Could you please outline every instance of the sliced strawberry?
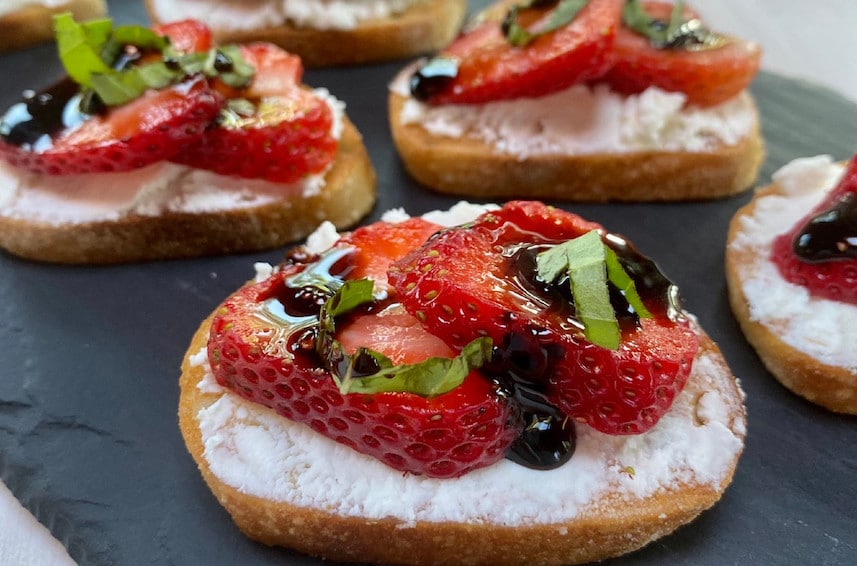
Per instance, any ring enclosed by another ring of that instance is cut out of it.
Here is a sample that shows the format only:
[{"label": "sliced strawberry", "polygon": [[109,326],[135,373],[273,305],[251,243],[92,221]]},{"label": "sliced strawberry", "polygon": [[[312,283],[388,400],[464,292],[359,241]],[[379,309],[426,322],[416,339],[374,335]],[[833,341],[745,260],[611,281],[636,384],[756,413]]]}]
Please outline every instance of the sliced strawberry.
[{"label": "sliced strawberry", "polygon": [[[613,90],[626,94],[635,94],[653,86],[672,92],[686,93],[688,103],[700,106],[712,106],[723,102],[735,96],[747,87],[758,72],[761,58],[761,49],[758,44],[726,36],[720,36],[723,43],[715,47],[705,48],[698,46],[667,48],[657,48],[645,37],[623,25],[617,32],[615,46],[616,61],[612,68],[599,80],[608,84]],[[668,23],[673,4],[669,2],[648,1],[642,3],[643,9],[654,18]],[[687,20],[696,16],[691,12],[685,12]]]},{"label": "sliced strawberry", "polygon": [[387,285],[387,270],[392,263],[404,257],[407,253],[423,244],[431,235],[442,228],[420,217],[414,217],[398,223],[379,222],[359,228],[341,238],[337,245],[357,248],[352,257],[353,270],[349,274],[350,279],[370,278],[382,287]]},{"label": "sliced strawberry", "polygon": [[188,19],[155,26],[152,28],[155,33],[169,38],[171,46],[176,50],[182,53],[195,53],[208,51],[213,45],[213,38],[211,30],[204,24],[197,20]]},{"label": "sliced strawberry", "polygon": [[331,132],[333,114],[327,102],[299,86],[302,69],[299,59],[271,44],[256,43],[240,47],[242,55],[257,70],[248,88],[238,92],[222,85],[217,89],[233,97],[250,97],[254,104],[252,112],[245,114],[229,111],[222,115],[217,125],[209,128],[202,143],[191,145],[173,160],[177,162],[225,175],[262,179],[282,183],[297,182],[307,175],[323,172],[334,159],[338,144]]},{"label": "sliced strawberry", "polygon": [[653,318],[637,318],[618,292],[613,296],[622,333],[620,348],[612,350],[592,344],[585,338],[572,301],[561,286],[538,281],[535,274],[536,253],[601,226],[541,203],[511,202],[498,211],[484,214],[471,225],[445,230],[392,266],[389,277],[405,307],[422,322],[430,332],[442,337],[457,350],[478,336],[489,336],[495,342],[499,364],[512,367],[512,373],[532,384],[539,385],[550,401],[564,413],[609,434],[643,433],[658,421],[685,384],[699,340],[677,308],[673,287],[651,262],[617,239],[612,246],[629,273],[636,281],[637,289]]},{"label": "sliced strawberry", "polygon": [[[313,265],[295,263],[263,282],[245,287],[226,300],[212,322],[208,351],[214,375],[219,383],[246,398],[272,408],[286,418],[309,425],[318,432],[363,453],[379,459],[394,469],[437,477],[454,477],[499,460],[519,433],[520,425],[515,405],[496,393],[496,386],[473,371],[458,388],[429,399],[412,393],[341,394],[331,374],[324,370],[314,346],[315,332],[309,312],[319,300],[317,287],[306,289],[289,287],[290,278]],[[366,345],[401,362],[419,361],[430,355],[452,355],[452,351],[438,339],[426,333],[414,318],[393,305],[378,314],[354,315],[338,335],[347,351]],[[349,270],[346,260],[331,267],[332,279]]]},{"label": "sliced strawberry", "polygon": [[[570,23],[556,30],[540,36],[524,47],[515,47],[508,42],[499,23],[495,21],[486,22],[461,36],[440,53],[440,60],[451,59],[456,62],[457,70],[453,78],[439,82],[416,75],[415,95],[431,104],[478,103],[522,97],[537,97],[566,88],[576,83],[598,78],[610,68],[614,60],[612,47],[620,18],[622,0],[591,0]],[[529,29],[537,29],[549,19],[552,8],[535,8],[530,11],[538,14],[535,22],[525,23]]]},{"label": "sliced strawberry", "polygon": [[[210,88],[204,78],[194,77],[174,86],[157,91],[151,90],[129,103],[108,110],[106,114],[87,117],[77,126],[62,130],[51,139],[44,135],[36,145],[15,143],[9,136],[0,141],[0,155],[13,165],[32,172],[50,175],[61,175],[130,170],[173,157],[181,148],[200,139],[208,125],[220,110],[222,98]],[[68,103],[60,101],[59,111],[78,102],[73,97]],[[40,104],[37,99],[28,104]]]},{"label": "sliced strawberry", "polygon": [[772,246],[771,259],[777,266],[782,276],[789,282],[806,287],[812,296],[853,304],[857,304],[857,155],[850,162],[841,180],[831,191],[827,198],[790,230],[778,236]]}]

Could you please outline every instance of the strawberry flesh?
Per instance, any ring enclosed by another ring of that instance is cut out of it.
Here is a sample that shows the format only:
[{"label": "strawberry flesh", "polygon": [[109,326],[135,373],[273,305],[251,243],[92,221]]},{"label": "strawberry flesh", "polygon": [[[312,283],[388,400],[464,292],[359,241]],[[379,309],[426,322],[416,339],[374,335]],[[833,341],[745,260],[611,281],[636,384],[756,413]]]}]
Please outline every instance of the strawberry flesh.
[{"label": "strawberry flesh", "polygon": [[[513,47],[507,40],[498,21],[489,21],[462,35],[440,54],[440,60],[454,61],[456,70],[452,77],[432,77],[425,72],[418,71],[412,82],[413,93],[430,104],[477,103],[522,97],[537,97],[561,90],[579,82],[594,79],[604,74],[613,63],[613,43],[620,18],[621,0],[592,0],[577,15],[571,23],[539,37],[525,47]],[[546,18],[545,10],[533,10]],[[538,28],[539,22],[533,22],[533,26]]]},{"label": "strawberry flesh", "polygon": [[[66,100],[54,100],[48,105],[38,96],[13,107],[3,120],[3,136],[0,140],[0,155],[11,164],[31,172],[49,175],[58,175],[126,171],[171,158],[185,146],[198,141],[221,108],[222,98],[208,86],[204,78],[195,77],[177,85],[157,91],[151,90],[132,102],[113,109],[102,115],[90,116],[80,115],[80,121],[73,127],[63,129],[63,113],[69,105],[77,106],[77,98],[70,93]],[[22,116],[21,105],[27,106],[27,114]],[[16,136],[29,128],[23,139]]]},{"label": "strawberry flesh", "polygon": [[833,188],[827,198],[790,230],[778,236],[772,245],[771,258],[783,278],[792,283],[805,287],[812,296],[857,305],[857,155],[851,160],[839,183]]},{"label": "strawberry flesh", "polygon": [[[243,397],[272,408],[286,418],[306,424],[334,440],[380,460],[395,469],[435,477],[454,477],[500,460],[519,434],[520,418],[517,406],[498,394],[496,384],[473,371],[458,388],[429,399],[411,393],[341,394],[315,347],[318,307],[331,295],[318,287],[302,288],[289,285],[294,276],[309,268],[328,281],[348,277],[357,266],[369,273],[378,273],[378,267],[367,265],[376,251],[382,267],[402,256],[397,247],[408,248],[418,246],[424,238],[416,224],[434,231],[434,226],[422,221],[406,223],[397,237],[395,225],[378,224],[379,233],[399,242],[386,249],[384,239],[371,239],[369,226],[351,237],[332,248],[333,259],[326,263],[318,257],[292,253],[290,262],[266,281],[242,288],[225,301],[213,319],[208,349],[213,374],[219,383]],[[397,363],[411,363],[433,356],[453,357],[454,352],[438,338],[427,333],[415,318],[408,314],[391,299],[346,316],[338,326],[337,336],[348,352],[364,345],[385,354]],[[415,239],[410,247],[403,244],[412,235]]]},{"label": "strawberry flesh", "polygon": [[565,414],[608,434],[636,434],[650,429],[665,413],[686,382],[699,341],[677,305],[674,287],[657,269],[654,264],[614,237],[612,246],[637,284],[637,288],[653,318],[638,318],[623,302],[622,294],[613,294],[623,339],[618,350],[605,349],[586,340],[571,302],[556,285],[540,283],[535,276],[535,253],[549,247],[601,227],[560,210],[531,202],[510,202],[499,211],[486,213],[472,224],[442,232],[392,266],[389,277],[407,310],[423,322],[429,331],[443,337],[456,350],[480,335],[491,337],[504,364]]},{"label": "strawberry flesh", "polygon": [[241,46],[241,54],[256,70],[253,80],[246,89],[236,92],[222,84],[214,86],[220,91],[233,98],[250,97],[256,105],[250,116],[236,116],[231,120],[222,118],[208,129],[200,143],[186,147],[181,153],[173,157],[173,161],[197,168],[210,170],[219,174],[284,183],[296,182],[311,174],[320,174],[332,163],[339,145],[331,132],[334,114],[326,102],[300,86],[302,68],[299,58],[271,44],[255,43]]},{"label": "strawberry flesh", "polygon": [[[703,106],[712,106],[729,100],[747,87],[759,70],[762,50],[758,44],[723,36],[725,43],[719,47],[705,48],[659,48],[651,45],[648,39],[623,25],[617,32],[615,44],[616,61],[612,67],[599,81],[608,84],[612,90],[625,94],[637,94],[652,86],[671,92],[681,92],[686,95],[688,104]],[[673,3],[661,2],[643,2],[643,9],[653,18],[668,21],[673,7]],[[693,13],[685,14],[685,18],[696,17]]]}]

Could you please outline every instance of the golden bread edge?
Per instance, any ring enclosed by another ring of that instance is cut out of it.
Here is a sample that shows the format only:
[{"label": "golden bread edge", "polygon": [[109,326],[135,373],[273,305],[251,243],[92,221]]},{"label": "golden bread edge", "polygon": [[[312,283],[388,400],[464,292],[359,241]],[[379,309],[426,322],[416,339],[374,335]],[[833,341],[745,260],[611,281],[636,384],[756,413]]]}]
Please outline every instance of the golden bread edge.
[{"label": "golden bread edge", "polygon": [[752,201],[738,210],[730,223],[727,239],[725,262],[726,279],[730,304],[734,314],[749,343],[753,346],[764,365],[776,379],[795,394],[835,412],[857,415],[857,376],[844,367],[831,366],[786,344],[779,336],[768,327],[751,319],[750,307],[743,289],[742,271],[765,259],[756,257],[751,249],[736,249],[731,245],[741,230],[740,224],[743,217],[753,214],[759,198],[782,193],[775,183],[757,191]]},{"label": "golden bread edge", "polygon": [[[402,529],[401,521],[391,518],[373,520],[338,515],[319,509],[305,508],[248,495],[220,480],[211,470],[204,456],[204,447],[197,417],[200,410],[217,400],[219,395],[201,392],[198,385],[205,375],[204,366],[191,366],[189,356],[200,351],[207,342],[212,315],[197,329],[182,364],[180,382],[179,425],[187,447],[198,466],[206,483],[241,531],[251,538],[267,545],[288,547],[304,553],[334,560],[413,565],[460,564],[494,566],[539,564],[544,566],[583,563],[621,555],[638,549],[686,524],[718,501],[731,481],[740,453],[736,454],[727,475],[718,486],[695,483],[677,483],[648,497],[630,501],[616,494],[594,502],[572,522],[519,527],[448,522],[419,522]],[[743,394],[714,342],[702,333],[701,351],[716,355],[723,374],[717,384],[730,409],[730,418],[741,440],[746,423],[743,405]],[[689,381],[686,387],[697,399],[705,391],[699,383]]]},{"label": "golden bread edge", "polygon": [[388,109],[393,139],[406,170],[421,184],[443,193],[480,198],[534,198],[584,202],[701,200],[729,196],[750,188],[755,180],[764,156],[764,145],[757,123],[750,135],[734,145],[707,152],[686,152],[652,151],[612,154],[530,156],[526,160],[495,152],[492,146],[476,139],[434,136],[417,124],[402,124],[400,117],[406,97],[390,91]]},{"label": "golden bread edge", "polygon": [[[425,0],[410,7],[402,13],[389,18],[364,21],[351,30],[317,29],[286,24],[262,29],[236,31],[213,29],[215,40],[219,43],[266,41],[276,44],[290,52],[299,55],[306,67],[321,67],[398,60],[436,51],[447,45],[457,34],[466,14],[467,4],[465,0]],[[147,0],[148,11],[154,23],[161,23],[151,1]]]},{"label": "golden bread edge", "polygon": [[0,16],[0,53],[31,46],[42,42],[46,42],[54,38],[53,15],[68,11],[72,12],[76,20],[86,20],[106,16],[107,8],[104,0],[68,0],[65,4],[53,7],[35,4],[26,5],[16,11]]},{"label": "golden bread edge", "polygon": [[333,166],[326,175],[325,184],[317,195],[307,198],[299,194],[289,195],[279,201],[254,207],[204,213],[168,212],[158,216],[130,215],[115,221],[102,221],[74,224],[54,224],[0,216],[0,247],[23,258],[49,262],[75,264],[104,264],[180,258],[254,251],[274,248],[303,238],[314,230],[323,220],[329,220],[341,229],[356,223],[373,208],[376,198],[376,181],[375,172],[359,132],[350,120],[344,117],[344,128]]}]

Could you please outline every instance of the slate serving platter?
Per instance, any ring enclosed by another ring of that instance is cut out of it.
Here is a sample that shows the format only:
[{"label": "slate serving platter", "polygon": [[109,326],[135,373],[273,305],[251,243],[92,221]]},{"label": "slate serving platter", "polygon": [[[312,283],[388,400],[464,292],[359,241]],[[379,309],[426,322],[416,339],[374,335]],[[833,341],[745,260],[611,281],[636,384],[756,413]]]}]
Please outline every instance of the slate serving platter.
[{"label": "slate serving platter", "polygon": [[[17,496],[65,545],[79,564],[258,564],[319,565],[323,561],[282,549],[267,548],[244,538],[206,488],[179,435],[176,415],[180,361],[197,324],[252,273],[253,261],[279,261],[283,249],[251,254],[109,267],[65,267],[28,262],[0,253],[0,476]],[[617,564],[855,564],[857,556],[857,418],[833,415],[787,392],[768,374],[744,339],[728,307],[722,266],[727,225],[734,212],[751,198],[749,194],[705,203],[580,205],[552,203],[574,211],[630,238],[681,286],[685,304],[719,344],[747,394],[750,434],[733,483],[720,503],[690,525],[632,555],[609,562]],[[752,86],[761,114],[768,155],[758,181],[768,184],[772,172],[792,158],[825,153],[844,160],[857,150],[857,106],[835,93],[806,83],[762,72]],[[422,189],[405,175],[391,143],[386,115],[386,85],[403,63],[306,72],[306,83],[326,87],[347,103],[347,112],[363,134],[379,177],[379,200],[369,222],[387,208],[402,206],[414,214],[451,205],[457,200]],[[51,45],[0,57],[0,106],[10,105],[24,88],[42,85],[60,72]],[[110,1],[112,16],[120,22],[147,21],[141,2]]]}]

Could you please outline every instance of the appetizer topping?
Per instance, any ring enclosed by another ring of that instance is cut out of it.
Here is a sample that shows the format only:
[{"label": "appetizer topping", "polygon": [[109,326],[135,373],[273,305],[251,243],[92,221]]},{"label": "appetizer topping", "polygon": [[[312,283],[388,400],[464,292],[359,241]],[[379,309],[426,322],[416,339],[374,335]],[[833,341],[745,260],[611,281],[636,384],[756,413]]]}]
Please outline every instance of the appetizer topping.
[{"label": "appetizer topping", "polygon": [[602,240],[615,253],[622,268],[628,273],[649,317],[643,318],[637,299],[621,291],[628,286],[609,283],[610,300],[620,328],[620,343],[615,351],[592,343],[586,336],[586,329],[566,277],[547,283],[552,277],[539,277],[538,257],[552,248],[590,232],[604,233],[602,228],[575,215],[538,203],[514,201],[466,226],[444,230],[391,266],[390,278],[404,307],[421,321],[427,329],[458,350],[478,336],[489,336],[500,351],[511,347],[518,353],[509,360],[520,364],[517,370],[544,393],[547,399],[564,414],[609,434],[632,434],[646,431],[660,419],[685,383],[699,342],[680,309],[676,287],[659,271],[656,265],[619,237],[607,234]]},{"label": "appetizer topping", "polygon": [[[589,0],[530,0],[529,2],[511,7],[501,23],[501,28],[509,43],[519,47],[527,45],[537,38],[558,29],[572,21],[580,10],[587,4]],[[550,5],[555,7],[548,20],[543,22],[537,29],[527,29],[519,24],[519,11],[536,8],[549,7]]]},{"label": "appetizer topping", "polygon": [[806,287],[811,295],[831,300],[857,304],[857,155],[851,160],[842,178],[826,199],[789,231],[780,235],[774,240],[771,257],[782,275],[789,282]]},{"label": "appetizer topping", "polygon": [[[438,477],[453,477],[500,460],[522,427],[519,407],[498,393],[498,385],[465,367],[485,359],[485,340],[479,340],[458,359],[463,381],[449,392],[429,396],[407,392],[343,393],[339,385],[359,388],[365,374],[376,374],[377,357],[362,352],[380,352],[395,365],[417,364],[430,357],[456,359],[456,353],[425,329],[390,298],[367,301],[367,284],[346,279],[358,268],[376,273],[375,256],[383,267],[396,257],[396,249],[384,249],[384,241],[371,236],[376,225],[380,234],[395,235],[397,225],[379,224],[361,228],[355,240],[346,239],[322,256],[295,255],[268,280],[243,288],[228,299],[213,319],[208,355],[217,381],[242,396],[272,408],[284,417],[301,422],[339,442],[377,458],[396,469]],[[342,369],[339,358],[325,360],[329,346],[325,333],[341,342],[337,349],[350,354],[352,359]],[[401,241],[419,232],[409,223],[397,239]],[[320,317],[329,326],[331,316],[337,318],[335,334],[330,327],[320,331]],[[420,381],[419,372],[410,369],[407,381]],[[357,290],[333,291],[357,284]]]},{"label": "appetizer topping", "polygon": [[[455,477],[504,457],[531,468],[551,469],[573,457],[576,420],[612,434],[635,434],[650,428],[668,408],[687,378],[699,341],[679,309],[676,289],[655,266],[621,239],[576,216],[538,203],[513,202],[464,226],[444,229],[418,218],[395,224],[381,222],[357,229],[318,256],[298,247],[269,279],[243,288],[227,299],[212,321],[208,350],[212,371],[219,384],[399,470],[437,477]],[[615,326],[620,336],[615,351],[588,341],[586,326],[596,335],[610,334]],[[579,312],[602,308],[605,298],[609,315],[583,316]],[[604,333],[601,318],[614,318]]]},{"label": "appetizer topping", "polygon": [[514,4],[500,15],[501,3],[490,9],[477,23],[437,56],[420,67],[411,77],[411,93],[417,99],[430,104],[479,103],[525,97],[539,97],[579,83],[604,82],[619,93],[634,94],[653,86],[672,92],[684,92],[688,103],[703,106],[716,105],[734,96],[747,87],[759,68],[761,51],[758,45],[716,33],[706,28],[695,14],[685,9],[683,3],[631,0],[622,3],[618,0],[532,0],[523,4]]},{"label": "appetizer topping", "polygon": [[[247,88],[236,92],[221,112],[214,127],[207,129],[200,143],[193,144],[174,157],[173,161],[197,168],[210,170],[222,175],[231,175],[249,178],[262,178],[272,182],[289,183],[298,181],[306,175],[322,173],[333,160],[338,144],[331,132],[333,114],[326,101],[300,86],[303,69],[300,59],[271,44],[263,43],[251,43],[237,48],[242,56],[236,60],[246,60],[256,71],[253,80]],[[216,85],[219,91],[228,93],[231,84]]]},{"label": "appetizer topping", "polygon": [[109,19],[77,24],[67,13],[55,18],[59,54],[69,78],[39,93],[27,92],[22,102],[12,106],[0,120],[0,155],[14,165],[39,174],[60,175],[130,170],[168,159],[223,174],[287,183],[324,171],[334,158],[337,143],[331,132],[333,117],[328,102],[300,87],[302,67],[299,59],[270,44],[212,46],[211,31],[198,21],[181,21],[150,29],[138,26],[113,26]]},{"label": "appetizer topping", "polygon": [[[496,100],[540,96],[602,75],[613,63],[612,46],[620,18],[621,0],[589,0],[564,26],[553,20],[555,12],[541,2],[528,5],[525,14],[517,11],[510,24],[511,33],[520,37],[535,34],[523,48],[510,44],[500,22],[486,21],[461,36],[439,54],[441,58],[456,61],[454,78],[435,81],[437,63],[429,61],[429,72],[418,71],[411,83],[413,96],[433,104],[462,103],[480,103]],[[422,86],[425,79],[437,84],[429,87]],[[559,25],[552,32],[544,28]],[[447,62],[439,68],[452,68]]]},{"label": "appetizer topping", "polygon": [[[537,277],[549,285],[564,277],[569,283],[577,315],[583,324],[586,338],[594,344],[616,350],[619,346],[621,334],[610,299],[610,289],[614,288],[623,295],[628,304],[641,317],[651,317],[636,291],[634,283],[622,267],[615,253],[603,243],[597,230],[592,230],[584,235],[552,247],[537,256]],[[607,284],[608,277],[612,287]]]},{"label": "appetizer topping", "polygon": [[647,38],[653,47],[661,49],[686,49],[695,50],[715,48],[721,46],[727,42],[726,38],[706,28],[698,17],[684,20],[684,2],[679,1],[674,4],[668,20],[660,19],[651,16],[642,6],[640,0],[627,0],[623,12],[623,25]]},{"label": "appetizer topping", "polygon": [[[758,71],[761,59],[761,49],[758,44],[727,36],[701,32],[699,21],[695,14],[685,9],[683,15],[678,4],[648,0],[641,2],[631,2],[632,8],[626,2],[625,23],[617,32],[615,44],[616,64],[599,80],[609,85],[612,90],[625,94],[635,94],[654,86],[666,91],[685,93],[688,105],[713,106],[728,100],[747,88]],[[629,12],[638,15],[629,19]],[[658,27],[663,27],[663,31],[657,33]],[[641,33],[641,29],[651,30]]]}]

